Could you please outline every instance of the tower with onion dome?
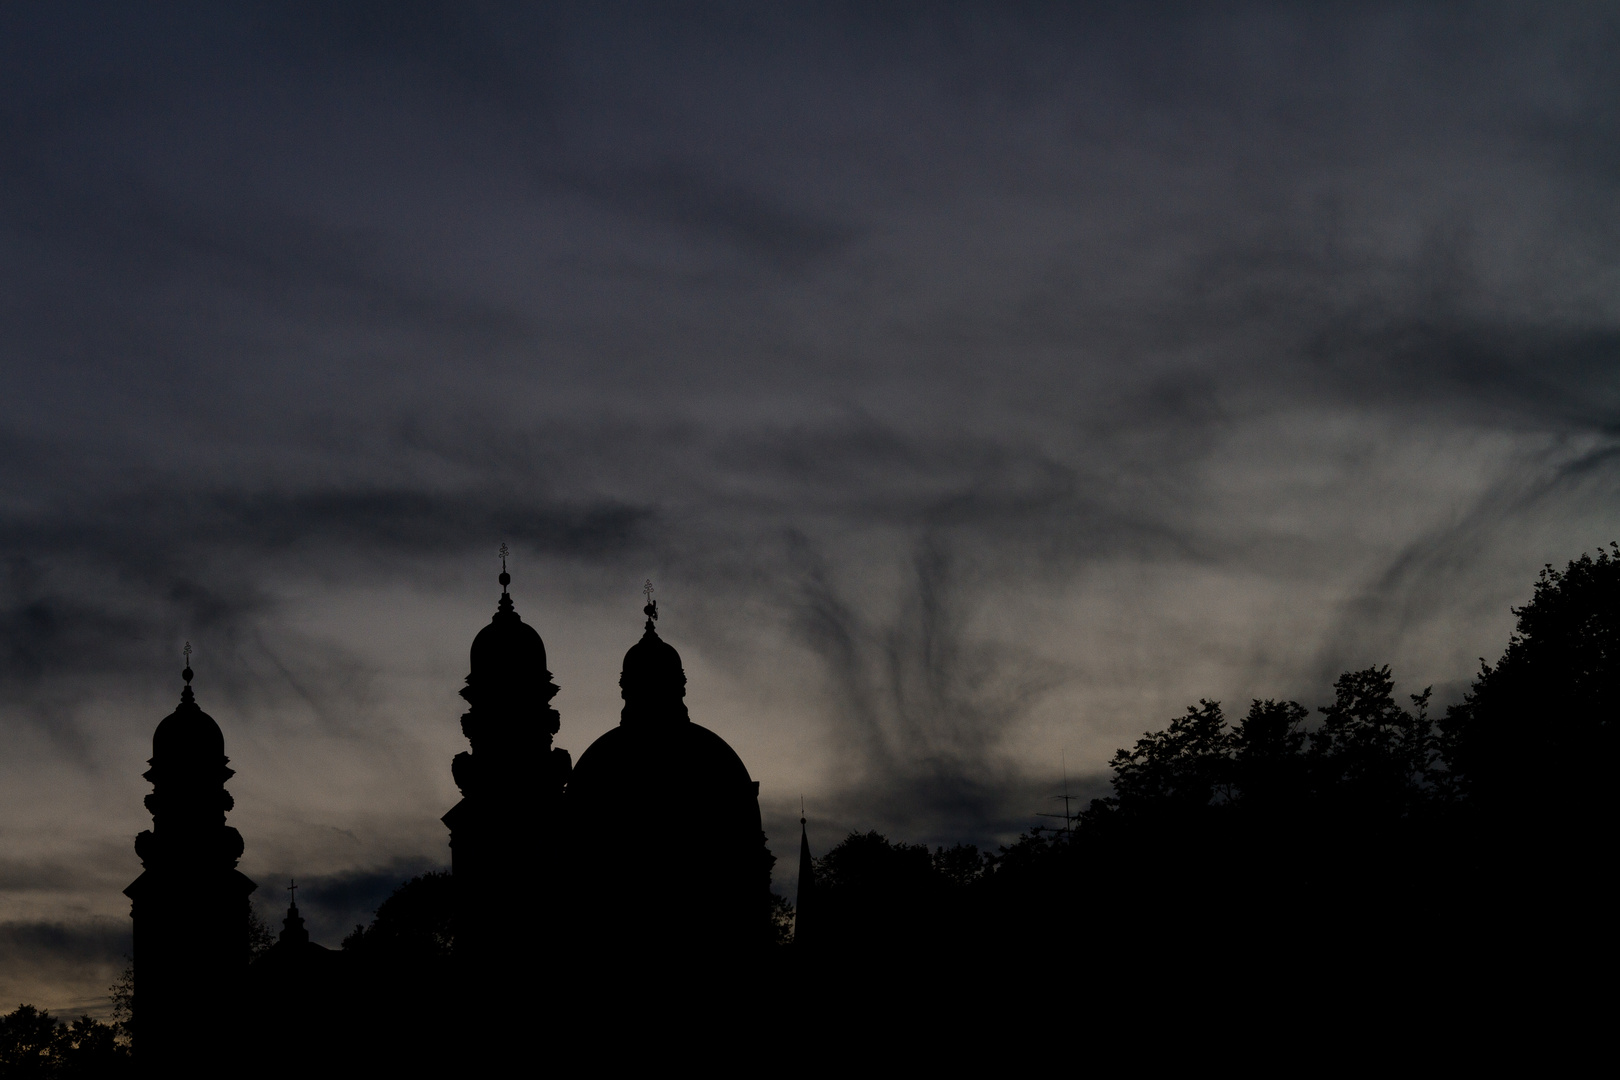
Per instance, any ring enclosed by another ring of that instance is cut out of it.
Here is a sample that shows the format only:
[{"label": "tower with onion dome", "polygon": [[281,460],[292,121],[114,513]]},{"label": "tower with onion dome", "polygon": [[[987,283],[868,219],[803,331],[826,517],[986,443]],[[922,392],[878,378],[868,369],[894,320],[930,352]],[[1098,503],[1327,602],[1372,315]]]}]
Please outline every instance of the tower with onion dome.
[{"label": "tower with onion dome", "polygon": [[238,831],[224,823],[235,802],[224,786],[231,776],[220,726],[196,704],[189,662],[182,674],[185,683],[178,708],[157,726],[146,778],[154,786],[144,803],[153,816],[153,828],[140,833],[134,845],[145,869],[124,892],[132,901],[136,1012],[140,1019],[140,1056],[146,1072],[186,1065],[218,1067],[212,1055],[230,1040],[249,959],[248,898],[257,886],[235,867],[245,847]]},{"label": "tower with onion dome", "polygon": [[[685,701],[686,678],[680,654],[656,632],[657,609],[649,583],[644,634],[625,656],[620,683],[623,702],[620,724],[602,735],[582,754],[569,782],[570,873],[576,897],[575,921],[605,957],[635,963],[638,955],[724,958],[760,950],[770,939],[770,869],[774,860],[765,843],[758,800],[759,787],[736,752],[717,734],[691,720]],[[658,806],[655,825],[648,822],[648,803]]]},{"label": "tower with onion dome", "polygon": [[533,977],[535,957],[522,955],[542,947],[531,927],[545,924],[561,884],[553,879],[562,793],[572,767],[567,752],[551,746],[561,719],[550,703],[559,690],[548,669],[546,651],[539,633],[519,617],[508,589],[507,549],[502,545],[501,595],[492,621],[477,634],[471,646],[470,672],[460,693],[469,706],[460,723],[471,748],[454,756],[451,772],[463,798],[442,818],[450,833],[456,912],[456,957],[466,976],[478,981],[507,971]]}]

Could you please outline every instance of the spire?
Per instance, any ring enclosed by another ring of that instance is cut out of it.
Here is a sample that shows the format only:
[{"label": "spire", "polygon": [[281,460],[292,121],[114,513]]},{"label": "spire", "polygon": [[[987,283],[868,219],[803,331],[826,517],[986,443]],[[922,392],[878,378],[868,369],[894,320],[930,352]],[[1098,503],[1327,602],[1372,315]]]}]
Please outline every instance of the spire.
[{"label": "spire", "polygon": [[507,558],[510,553],[507,545],[503,542],[500,547],[499,552],[502,568],[498,580],[502,587],[502,593],[498,607],[499,612],[510,613],[514,611],[513,604],[508,589],[511,577],[507,570]]},{"label": "spire", "polygon": [[813,911],[817,908],[815,896],[816,892],[815,871],[807,834],[807,822],[803,809],[803,801],[801,796],[801,840],[798,884],[795,911],[794,944],[804,946],[814,940],[814,926],[812,921],[812,936],[808,937],[804,934],[805,927],[804,918],[807,907]]},{"label": "spire", "polygon": [[195,705],[195,696],[190,684],[194,674],[189,662],[189,658],[192,652],[192,648],[188,640],[184,646],[183,651],[185,666],[182,672],[182,676],[185,684],[182,691],[181,700],[182,704]]},{"label": "spire", "polygon": [[310,940],[305,924],[296,905],[296,891],[298,887],[294,879],[289,879],[288,891],[291,897],[283,928],[278,940],[282,945],[296,945],[307,944]]}]

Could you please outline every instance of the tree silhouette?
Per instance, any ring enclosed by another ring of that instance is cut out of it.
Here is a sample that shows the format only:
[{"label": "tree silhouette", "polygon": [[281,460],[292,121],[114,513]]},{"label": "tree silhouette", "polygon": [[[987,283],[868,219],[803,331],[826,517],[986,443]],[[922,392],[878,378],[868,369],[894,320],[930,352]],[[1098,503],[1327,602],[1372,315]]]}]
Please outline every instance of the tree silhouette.
[{"label": "tree silhouette", "polygon": [[787,898],[773,892],[770,896],[771,910],[771,939],[773,945],[784,946],[791,944],[793,939],[795,923],[794,905]]},{"label": "tree silhouette", "polygon": [[361,961],[393,967],[438,967],[448,963],[454,950],[454,882],[449,872],[429,872],[404,882],[379,906],[370,927],[356,926],[355,931],[343,940],[341,948]]},{"label": "tree silhouette", "polygon": [[1231,798],[1230,741],[1220,703],[1202,700],[1197,707],[1189,706],[1184,716],[1174,719],[1165,731],[1147,734],[1130,750],[1119,750],[1110,762],[1115,771],[1113,803],[1123,812],[1158,817],[1202,811],[1214,803]]},{"label": "tree silhouette", "polygon": [[1514,610],[1517,625],[1505,651],[1494,667],[1485,662],[1463,701],[1449,708],[1439,727],[1438,749],[1450,769],[1449,784],[1463,800],[1464,819],[1458,828],[1459,888],[1481,898],[1470,905],[1481,933],[1488,927],[1534,924],[1543,927],[1543,939],[1524,947],[1529,951],[1553,949],[1591,957],[1616,951],[1615,931],[1605,906],[1613,888],[1609,857],[1620,820],[1616,806],[1617,722],[1620,718],[1620,546],[1578,557],[1561,570],[1543,567],[1529,603]]},{"label": "tree silhouette", "polygon": [[69,1024],[57,1020],[49,1013],[28,1005],[20,1005],[14,1012],[0,1017],[0,1075],[7,1077],[118,1077],[134,1075],[130,1049],[118,1039],[115,1027],[83,1016]]},{"label": "tree silhouette", "polygon": [[1450,708],[1441,724],[1440,748],[1465,794],[1495,812],[1529,812],[1532,816],[1582,814],[1610,806],[1616,753],[1616,724],[1620,714],[1620,545],[1611,544],[1611,552],[1599,550],[1595,558],[1584,554],[1560,571],[1549,565],[1542,570],[1529,603],[1514,610],[1518,622],[1506,650],[1494,668],[1481,659],[1481,671],[1462,702]]},{"label": "tree silhouette", "polygon": [[250,962],[265,954],[276,942],[276,935],[255,901],[250,901],[247,913],[248,926],[247,935],[249,956]]},{"label": "tree silhouette", "polygon": [[1437,754],[1427,710],[1432,688],[1411,696],[1414,712],[1398,706],[1393,698],[1393,679],[1387,665],[1344,674],[1335,682],[1335,702],[1318,710],[1325,716],[1321,726],[1309,733],[1309,759],[1318,795],[1349,806],[1357,813],[1404,816],[1415,811],[1435,790],[1431,780]]},{"label": "tree silhouette", "polygon": [[135,996],[134,991],[135,977],[133,960],[126,955],[126,965],[115,982],[108,990],[109,997],[112,1003],[113,1026],[124,1043],[133,1048],[135,1032]]}]

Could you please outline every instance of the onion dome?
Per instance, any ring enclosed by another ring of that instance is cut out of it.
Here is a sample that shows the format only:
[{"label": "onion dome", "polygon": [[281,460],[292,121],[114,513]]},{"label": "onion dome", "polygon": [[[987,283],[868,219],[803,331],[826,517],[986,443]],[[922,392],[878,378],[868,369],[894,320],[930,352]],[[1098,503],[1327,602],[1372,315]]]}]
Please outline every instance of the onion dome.
[{"label": "onion dome", "polygon": [[475,636],[470,653],[470,681],[474,684],[491,679],[503,681],[507,679],[534,678],[549,681],[546,651],[541,637],[533,627],[525,624],[515,610],[510,594],[505,590],[512,578],[504,569],[498,578],[503,589],[493,620]]},{"label": "onion dome", "polygon": [[153,735],[153,765],[190,762],[224,761],[224,735],[217,723],[197,705],[191,683],[194,674],[188,663],[182,673],[185,682],[179,704],[174,712],[160,722]]},{"label": "onion dome", "polygon": [[218,724],[197,705],[191,683],[194,674],[188,663],[182,673],[185,683],[177,709],[159,723],[153,735],[153,753],[144,776],[154,787],[144,801],[153,818],[153,829],[138,834],[135,848],[145,867],[233,867],[243,851],[243,841],[236,829],[225,825],[225,816],[235,805],[224,785],[234,775],[224,751],[224,737]]},{"label": "onion dome", "polygon": [[[512,580],[504,565],[508,550],[502,545],[501,595],[492,621],[477,633],[470,649],[470,672],[459,694],[471,707],[461,718],[462,731],[472,747],[452,760],[452,776],[465,797],[476,788],[503,798],[528,789],[524,778],[537,761],[542,769],[567,769],[552,753],[551,738],[560,729],[560,715],[549,704],[559,691],[548,669],[546,649],[537,630],[521,621],[507,588]],[[460,810],[452,809],[451,814],[463,816]]]}]

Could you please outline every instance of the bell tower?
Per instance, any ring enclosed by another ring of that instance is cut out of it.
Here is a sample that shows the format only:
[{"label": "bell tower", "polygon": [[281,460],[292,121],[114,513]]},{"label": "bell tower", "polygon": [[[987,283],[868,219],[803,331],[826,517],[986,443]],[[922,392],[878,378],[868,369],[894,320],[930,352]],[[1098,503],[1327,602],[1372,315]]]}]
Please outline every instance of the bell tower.
[{"label": "bell tower", "polygon": [[550,879],[556,859],[562,793],[572,768],[568,752],[551,747],[561,719],[550,703],[559,690],[548,669],[544,645],[537,630],[521,621],[508,591],[507,548],[502,544],[501,594],[493,620],[476,635],[471,648],[470,672],[460,693],[469,706],[460,723],[471,748],[454,756],[451,772],[463,797],[442,819],[449,829],[457,912],[455,952],[464,977],[486,983],[511,971],[532,979],[538,957],[521,955],[541,948],[543,941],[522,928],[547,925],[561,882]]},{"label": "bell tower", "polygon": [[232,777],[219,725],[196,704],[189,661],[182,674],[185,683],[177,709],[156,727],[146,779],[154,785],[144,804],[153,816],[153,829],[140,832],[134,845],[145,870],[124,892],[133,902],[136,1013],[140,1016],[140,1058],[145,1072],[192,1065],[215,1069],[219,1047],[229,1044],[249,960],[248,898],[257,886],[235,867],[245,847],[237,830],[225,824],[225,815],[235,804],[223,784]]}]

